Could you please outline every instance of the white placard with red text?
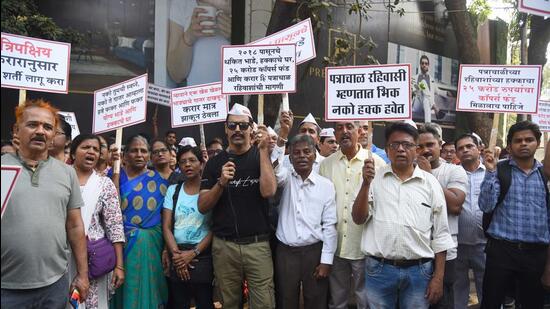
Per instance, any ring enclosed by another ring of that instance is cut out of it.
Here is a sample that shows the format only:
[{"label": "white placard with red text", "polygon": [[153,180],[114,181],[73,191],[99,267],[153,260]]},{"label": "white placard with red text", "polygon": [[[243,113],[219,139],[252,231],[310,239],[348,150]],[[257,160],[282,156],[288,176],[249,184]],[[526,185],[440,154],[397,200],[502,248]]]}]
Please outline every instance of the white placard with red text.
[{"label": "white placard with red text", "polygon": [[206,84],[173,89],[171,92],[171,117],[172,128],[224,121],[226,120],[228,109],[228,96],[221,93],[221,82]]},{"label": "white placard with red text", "polygon": [[358,120],[394,120],[411,119],[411,78],[410,74],[411,68],[410,64],[391,64],[387,65],[352,66],[346,67],[325,67],[325,121]]},{"label": "white placard with red text", "polygon": [[148,90],[147,99],[149,102],[157,104],[166,106],[170,106],[170,93],[171,89],[163,87],[150,83],[148,85]]},{"label": "white placard with red text", "polygon": [[541,71],[541,66],[537,65],[520,65],[512,66],[490,65],[470,65],[462,64],[460,68],[457,102],[456,110],[476,112],[497,112],[527,114],[533,114],[537,113],[537,106],[540,90]]},{"label": "white placard with red text", "polygon": [[67,43],[39,39],[5,33],[1,33],[1,87],[32,90],[57,93],[68,93],[70,55],[71,45]]},{"label": "white placard with red text", "polygon": [[536,15],[545,16],[550,16],[550,1],[548,0],[519,0],[518,3],[518,11]]},{"label": "white placard with red text", "polygon": [[15,185],[18,177],[21,171],[21,166],[16,166],[2,165],[1,168],[1,217],[3,217],[8,201]]},{"label": "white placard with red text", "polygon": [[540,100],[539,99],[538,112],[538,113],[531,116],[533,122],[539,125],[541,131],[546,132],[550,132],[550,101]]},{"label": "white placard with red text", "polygon": [[316,51],[312,27],[310,17],[285,29],[248,44],[249,45],[262,45],[285,44],[287,43],[296,44],[296,64],[301,64],[316,57]]},{"label": "white placard with red text", "polygon": [[280,45],[258,45],[222,46],[222,93],[239,95],[252,94],[291,93],[296,91],[296,44],[282,44]]},{"label": "white placard with red text", "polygon": [[80,132],[75,113],[71,112],[59,111],[58,114],[62,115],[69,125],[71,125],[72,132],[71,133],[72,139],[73,139],[80,134]]},{"label": "white placard with red text", "polygon": [[147,74],[145,74],[126,81],[95,91],[94,94],[93,132],[97,134],[137,124],[146,121],[147,87]]}]

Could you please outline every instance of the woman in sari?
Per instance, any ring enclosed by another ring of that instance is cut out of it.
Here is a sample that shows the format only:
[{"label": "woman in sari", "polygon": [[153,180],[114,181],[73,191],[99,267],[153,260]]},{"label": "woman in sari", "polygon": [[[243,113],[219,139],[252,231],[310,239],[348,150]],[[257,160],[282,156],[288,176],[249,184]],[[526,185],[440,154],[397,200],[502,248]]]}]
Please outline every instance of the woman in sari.
[{"label": "woman in sari", "polygon": [[138,135],[129,139],[124,150],[125,167],[120,172],[120,193],[126,243],[124,250],[124,261],[127,270],[124,284],[117,291],[111,303],[111,308],[147,309],[165,306],[168,297],[166,280],[163,274],[161,255],[164,245],[161,224],[161,210],[168,183],[159,173],[146,169],[150,154],[149,144],[145,137]]},{"label": "woman in sari", "polygon": [[[81,208],[81,214],[88,240],[92,241],[107,237],[115,249],[116,265],[113,271],[98,278],[90,279],[90,289],[87,297],[79,308],[107,308],[109,298],[117,287],[122,285],[124,281],[123,245],[125,240],[122,218],[117,191],[112,181],[107,177],[101,175],[94,170],[100,155],[100,139],[94,134],[80,134],[73,140],[70,149],[70,155],[79,180],[85,206]],[[76,267],[73,259],[70,268],[70,272],[76,273]]]}]

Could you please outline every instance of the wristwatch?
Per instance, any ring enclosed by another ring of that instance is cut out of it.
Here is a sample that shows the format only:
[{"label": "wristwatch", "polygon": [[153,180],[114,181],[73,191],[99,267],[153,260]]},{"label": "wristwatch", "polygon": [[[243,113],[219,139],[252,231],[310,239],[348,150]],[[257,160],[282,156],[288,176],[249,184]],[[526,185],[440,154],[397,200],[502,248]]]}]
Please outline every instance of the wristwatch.
[{"label": "wristwatch", "polygon": [[200,255],[201,252],[200,251],[198,248],[199,247],[195,247],[194,249],[193,247],[193,251],[196,255],[196,256]]}]

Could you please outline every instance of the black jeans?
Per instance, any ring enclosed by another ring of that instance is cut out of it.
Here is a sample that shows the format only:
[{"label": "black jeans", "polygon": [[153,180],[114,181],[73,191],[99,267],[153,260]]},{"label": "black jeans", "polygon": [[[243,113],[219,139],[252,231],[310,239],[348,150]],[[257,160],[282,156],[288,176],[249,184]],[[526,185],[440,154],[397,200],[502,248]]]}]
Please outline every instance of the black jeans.
[{"label": "black jeans", "polygon": [[187,309],[191,307],[191,300],[194,300],[197,309],[213,309],[213,289],[212,284],[200,283],[189,283],[178,280],[169,279],[169,290],[171,301],[172,302],[170,307],[173,309]]},{"label": "black jeans", "polygon": [[503,302],[507,291],[517,283],[519,288],[519,299],[516,299],[516,305],[521,305],[521,308],[537,309],[543,307],[545,293],[540,280],[544,270],[547,254],[547,246],[543,245],[523,246],[500,240],[489,238],[485,249],[486,255],[486,265],[483,283],[483,295],[481,308],[488,309],[498,309]]},{"label": "black jeans", "polygon": [[449,260],[445,262],[445,267],[443,287],[443,294],[441,298],[438,303],[430,306],[431,309],[454,309],[454,284],[456,276],[455,263],[457,259],[452,259],[454,260]]}]

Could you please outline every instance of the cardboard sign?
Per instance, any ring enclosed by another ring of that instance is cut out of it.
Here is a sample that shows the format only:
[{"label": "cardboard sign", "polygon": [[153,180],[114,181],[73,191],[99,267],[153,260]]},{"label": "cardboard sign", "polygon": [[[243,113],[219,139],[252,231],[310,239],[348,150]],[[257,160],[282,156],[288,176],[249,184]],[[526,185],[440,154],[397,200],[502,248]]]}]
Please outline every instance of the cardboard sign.
[{"label": "cardboard sign", "polygon": [[18,177],[21,171],[21,166],[16,166],[2,165],[1,168],[1,217],[3,217],[8,201],[15,185]]},{"label": "cardboard sign", "polygon": [[94,92],[94,107],[93,132],[96,134],[129,126],[146,121],[147,85],[147,74],[144,75],[125,81],[121,83],[98,90]]},{"label": "cardboard sign", "polygon": [[518,7],[519,11],[531,14],[543,16],[550,16],[550,1],[548,0],[519,0]]},{"label": "cardboard sign", "polygon": [[249,45],[271,45],[291,43],[296,45],[296,64],[301,64],[316,57],[316,52],[314,39],[310,17],[309,18],[285,29],[248,44]]},{"label": "cardboard sign", "polygon": [[251,94],[287,93],[296,91],[296,46],[293,44],[285,44],[281,45],[259,45],[251,46],[247,45],[235,46],[222,46],[222,94],[236,94],[238,95]]},{"label": "cardboard sign", "polygon": [[325,67],[325,121],[358,120],[394,120],[411,119],[411,87],[410,64],[392,64],[388,65],[357,66],[341,67]]},{"label": "cardboard sign", "polygon": [[5,33],[1,33],[1,86],[9,88],[23,89],[57,93],[68,93],[69,75],[70,55],[71,45],[66,43],[44,40]]},{"label": "cardboard sign", "polygon": [[149,102],[157,104],[166,106],[170,106],[170,89],[153,84],[149,83],[148,86],[147,99]]},{"label": "cardboard sign", "polygon": [[73,139],[80,134],[80,132],[79,127],[77,122],[75,113],[74,112],[70,112],[60,111],[57,113],[61,115],[64,117],[65,121],[71,125],[72,133],[71,131],[72,139]]},{"label": "cardboard sign", "polygon": [[533,122],[539,125],[541,131],[546,132],[550,132],[550,101],[539,100],[538,111],[538,113],[531,116]]},{"label": "cardboard sign", "polygon": [[171,117],[172,128],[224,121],[226,120],[228,109],[228,96],[221,94],[221,82],[206,84],[175,89],[171,90]]},{"label": "cardboard sign", "polygon": [[498,65],[461,65],[459,77],[457,105],[456,109],[461,111],[484,112],[507,112],[523,114],[533,114],[537,113],[537,104],[540,92],[541,66],[535,65],[502,66]]}]

